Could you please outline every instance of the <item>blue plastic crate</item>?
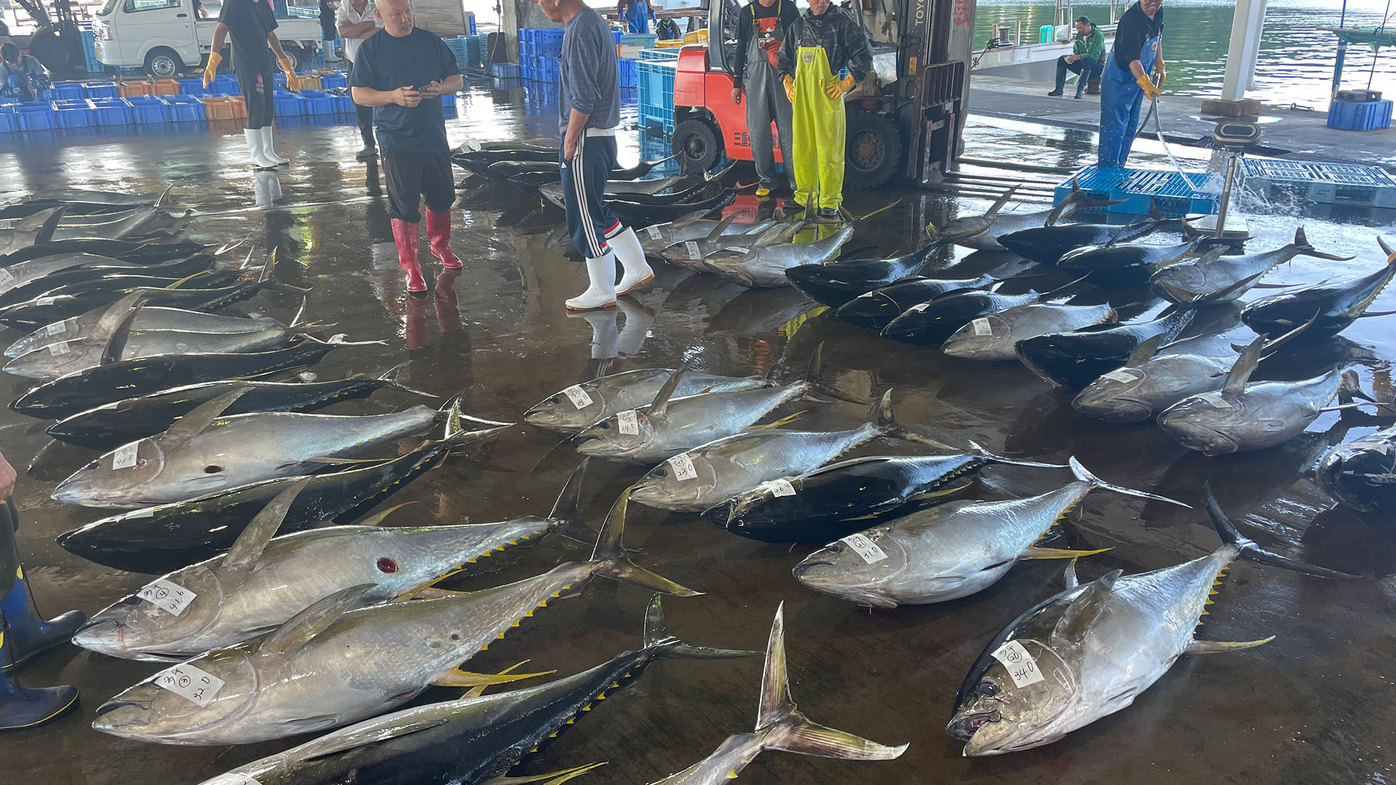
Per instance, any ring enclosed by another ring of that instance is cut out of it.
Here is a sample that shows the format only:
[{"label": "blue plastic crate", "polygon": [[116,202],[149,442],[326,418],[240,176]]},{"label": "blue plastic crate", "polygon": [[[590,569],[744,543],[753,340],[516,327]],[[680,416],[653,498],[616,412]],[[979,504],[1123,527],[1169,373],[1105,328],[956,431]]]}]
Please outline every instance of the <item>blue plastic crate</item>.
[{"label": "blue plastic crate", "polygon": [[1179,217],[1189,214],[1216,214],[1223,180],[1220,174],[1188,173],[1192,186],[1176,171],[1133,169],[1113,169],[1087,166],[1055,188],[1054,202],[1059,203],[1071,194],[1073,180],[1089,197],[1105,200],[1124,200],[1120,203],[1103,208],[1106,212],[1135,215],[1148,214],[1152,202],[1165,217]]},{"label": "blue plastic crate", "polygon": [[637,99],[639,120],[641,127],[651,127],[671,134],[674,127],[674,87],[677,60],[642,60],[636,62],[637,86]]},{"label": "blue plastic crate", "polygon": [[123,127],[131,123],[132,117],[131,106],[122,98],[92,98],[87,101],[93,110],[94,124],[100,127],[111,128]]},{"label": "blue plastic crate", "polygon": [[521,42],[526,42],[530,44],[530,53],[537,56],[556,57],[560,55],[562,46],[563,29],[541,28],[528,28],[519,30]]},{"label": "blue plastic crate", "polygon": [[180,87],[180,94],[187,96],[200,96],[204,95],[204,90],[201,77],[195,78],[177,78],[176,80]]},{"label": "blue plastic crate", "polygon": [[304,98],[294,93],[287,92],[273,95],[274,113],[277,117],[298,117],[307,115],[307,107]]},{"label": "blue plastic crate", "polygon": [[125,99],[131,110],[131,120],[133,125],[158,125],[168,122],[168,107],[159,97],[149,96],[134,96]]},{"label": "blue plastic crate", "polygon": [[304,111],[307,116],[327,115],[335,113],[335,102],[332,97],[319,90],[303,90],[300,95],[304,103]]},{"label": "blue plastic crate", "polygon": [[1390,128],[1393,111],[1393,102],[1389,100],[1359,102],[1335,101],[1331,103],[1327,118],[1327,127],[1336,129],[1358,131],[1362,132]]},{"label": "blue plastic crate", "polygon": [[85,70],[89,73],[97,74],[104,73],[107,68],[96,58],[95,47],[95,39],[93,31],[89,30],[82,30],[80,32],[85,61]]},{"label": "blue plastic crate", "polygon": [[338,113],[351,113],[355,112],[355,107],[351,95],[338,95],[330,96],[335,101],[335,111]]},{"label": "blue plastic crate", "polygon": [[489,71],[491,76],[500,79],[521,79],[521,70],[519,65],[510,63],[492,63]]},{"label": "blue plastic crate", "polygon": [[84,89],[82,84],[78,82],[61,82],[54,84],[53,91],[54,100],[62,101],[77,100],[81,100],[85,98]]},{"label": "blue plastic crate", "polygon": [[344,88],[348,87],[348,81],[346,72],[333,72],[335,73],[323,74],[321,77],[321,84],[323,89],[327,90],[337,88]]},{"label": "blue plastic crate", "polygon": [[86,99],[75,99],[57,100],[53,102],[55,127],[68,129],[92,127],[95,123],[93,112]]},{"label": "blue plastic crate", "polygon": [[622,44],[623,38],[626,34],[619,30],[613,30],[612,32],[614,43],[618,45]]},{"label": "blue plastic crate", "polygon": [[117,85],[112,82],[85,82],[83,86],[85,97],[90,99],[99,98],[120,98]]},{"label": "blue plastic crate", "polygon": [[657,34],[645,33],[647,34],[622,34],[621,39],[619,42],[622,46],[635,46],[648,47],[652,46],[657,39]]},{"label": "blue plastic crate", "polygon": [[167,96],[160,99],[167,107],[166,111],[169,121],[175,123],[202,123],[206,119],[204,106],[196,96],[181,95],[179,96]]},{"label": "blue plastic crate", "polygon": [[0,133],[14,133],[19,130],[17,117],[12,107],[8,106],[0,106]]},{"label": "blue plastic crate", "polygon": [[19,129],[27,132],[52,130],[55,126],[54,111],[50,103],[23,103],[16,106]]},{"label": "blue plastic crate", "polygon": [[214,95],[241,95],[242,93],[235,76],[227,74],[219,74],[211,82],[207,94]]},{"label": "blue plastic crate", "polygon": [[638,59],[641,61],[678,61],[679,50],[675,48],[671,49],[644,49],[640,51]]},{"label": "blue plastic crate", "polygon": [[637,85],[637,60],[623,58],[618,60],[618,66],[619,86],[622,88],[635,88]]}]

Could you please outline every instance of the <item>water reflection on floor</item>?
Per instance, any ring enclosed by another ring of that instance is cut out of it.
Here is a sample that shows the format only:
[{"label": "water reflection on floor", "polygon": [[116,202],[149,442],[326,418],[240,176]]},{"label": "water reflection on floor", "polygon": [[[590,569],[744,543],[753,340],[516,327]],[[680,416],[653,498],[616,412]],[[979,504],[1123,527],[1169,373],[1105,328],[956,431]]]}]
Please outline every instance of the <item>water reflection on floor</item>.
[{"label": "water reflection on floor", "polygon": [[[730,536],[690,516],[633,507],[626,539],[637,561],[708,594],[665,604],[673,632],[697,643],[760,649],[777,602],[784,599],[793,693],[811,718],[887,742],[912,742],[896,763],[859,764],[768,754],[742,775],[751,782],[861,783],[871,776],[902,783],[1012,780],[1093,783],[1381,782],[1391,779],[1396,711],[1389,680],[1396,539],[1380,523],[1332,510],[1305,470],[1326,445],[1375,428],[1363,415],[1326,414],[1303,437],[1274,450],[1213,460],[1190,453],[1150,426],[1113,427],[1078,417],[1060,394],[1019,367],[972,365],[833,322],[793,290],[752,291],[669,267],[659,268],[656,284],[613,313],[569,316],[560,301],[582,289],[582,268],[565,260],[556,237],[562,215],[503,187],[480,194],[456,213],[455,250],[467,263],[460,275],[430,269],[434,293],[423,299],[405,298],[376,171],[352,160],[359,143],[352,127],[283,130],[279,143],[296,165],[261,178],[237,167],[240,134],[98,138],[29,143],[0,159],[0,178],[17,191],[102,188],[149,192],[174,184],[176,196],[203,214],[192,231],[209,242],[249,236],[262,254],[277,251],[281,279],[311,289],[306,317],[331,332],[385,343],[337,350],[312,371],[321,380],[405,365],[402,382],[443,397],[464,390],[467,411],[491,419],[516,419],[527,405],[598,372],[690,363],[714,374],[797,376],[820,345],[828,375],[841,389],[863,397],[892,387],[900,420],[927,426],[953,445],[972,440],[1009,455],[1058,462],[1073,454],[1107,480],[1196,502],[1202,481],[1210,480],[1225,506],[1276,550],[1374,578],[1333,584],[1253,565],[1237,565],[1200,636],[1224,641],[1278,636],[1271,646],[1217,658],[1186,657],[1133,707],[1047,748],[995,759],[966,761],[942,730],[961,679],[988,638],[1017,613],[1059,589],[1060,564],[1026,562],[982,595],[940,606],[871,612],[802,590],[788,572],[808,549],[765,545]],[[754,721],[761,663],[667,662],[611,698],[526,765],[530,773],[607,760],[594,782],[645,783],[684,767]],[[45,730],[0,738],[0,781],[62,785],[195,782],[286,745],[269,743],[229,749],[145,746],[100,735],[87,727],[101,702],[154,668],[65,649],[24,671],[23,683],[76,683],[84,695],[81,709]],[[492,520],[545,512],[577,458],[554,435],[521,425],[471,455],[452,459],[393,499],[418,501],[389,520],[396,524]],[[44,608],[97,610],[147,580],[85,563],[55,546],[55,535],[101,516],[47,500],[52,484],[92,454],[50,445],[41,425],[5,411],[0,417],[5,453],[18,467],[37,462],[18,489],[23,557]],[[531,658],[531,668],[571,674],[638,645],[645,593],[599,581],[584,596],[549,608],[470,664],[483,671]],[[1084,577],[1157,568],[1211,551],[1218,543],[1202,513],[1098,493],[1067,528],[1078,546],[1114,549],[1079,565]],[[1358,257],[1347,264],[1297,259],[1275,277],[1308,282],[1371,270],[1380,263],[1372,228],[1247,202],[1254,251],[1280,246],[1302,220],[1315,247]],[[474,89],[450,126],[451,141],[555,137],[555,106],[517,92]],[[1295,379],[1344,364],[1359,368],[1365,387],[1386,385],[1395,351],[1390,323],[1371,318],[1336,340],[1296,352],[1264,373]],[[855,241],[890,252],[915,246],[924,223],[980,212],[990,201],[915,191],[860,229]],[[1022,163],[1082,162],[1084,140],[1016,132],[976,137]],[[496,573],[458,583],[480,586],[525,577],[590,550],[557,538],[495,564]],[[973,493],[988,498],[1042,492],[1068,480],[1063,473],[1009,467],[986,470]],[[595,523],[639,469],[600,464],[587,482],[588,518]],[[866,415],[853,404],[806,405],[801,428],[850,427]],[[970,272],[1025,270],[1019,259],[960,251],[939,261]],[[300,300],[276,293],[251,302],[246,310],[290,318]],[[418,402],[397,392],[341,407],[340,412],[377,412]],[[881,193],[852,195],[849,207],[862,213],[889,201]],[[1012,281],[1011,290],[1054,286],[1046,275]],[[909,446],[872,444],[857,454],[913,450]],[[635,161],[638,142],[625,137],[621,163]],[[1222,331],[1235,316],[1223,311],[1205,321]],[[1386,293],[1373,309],[1396,309],[1396,295]],[[424,699],[454,698],[456,691],[434,689]],[[1140,301],[1127,314],[1158,309]],[[24,386],[6,379],[10,397]]]}]

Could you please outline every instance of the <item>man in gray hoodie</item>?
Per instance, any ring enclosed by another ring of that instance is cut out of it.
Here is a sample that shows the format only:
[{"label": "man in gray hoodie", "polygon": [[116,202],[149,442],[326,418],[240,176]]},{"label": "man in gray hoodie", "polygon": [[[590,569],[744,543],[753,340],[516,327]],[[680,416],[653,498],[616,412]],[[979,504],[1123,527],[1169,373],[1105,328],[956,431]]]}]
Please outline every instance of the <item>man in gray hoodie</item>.
[{"label": "man in gray hoodie", "polygon": [[[567,223],[574,245],[585,258],[590,283],[585,293],[565,301],[568,310],[579,311],[615,307],[617,295],[629,292],[654,279],[634,229],[623,226],[604,202],[604,187],[616,160],[615,129],[619,122],[618,62],[614,39],[604,19],[580,0],[539,0],[540,8],[550,20],[565,24],[559,67],[561,87],[559,101],[562,177]],[[617,260],[623,269],[619,283],[616,279]]]}]

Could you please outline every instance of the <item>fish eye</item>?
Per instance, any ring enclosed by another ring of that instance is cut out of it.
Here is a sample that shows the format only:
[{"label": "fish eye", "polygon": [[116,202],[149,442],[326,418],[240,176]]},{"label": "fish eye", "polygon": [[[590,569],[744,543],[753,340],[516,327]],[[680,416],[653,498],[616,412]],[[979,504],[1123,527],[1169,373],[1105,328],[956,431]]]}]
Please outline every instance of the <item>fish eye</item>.
[{"label": "fish eye", "polygon": [[602,429],[609,430],[610,426],[609,421],[602,421],[604,422],[598,423],[598,427]]},{"label": "fish eye", "polygon": [[137,595],[131,595],[120,600],[116,605],[127,606],[133,606],[137,605],[141,602],[141,598]]},{"label": "fish eye", "polygon": [[215,465],[209,465],[204,468],[204,472],[208,474],[214,474],[219,473],[223,471],[223,467]]},{"label": "fish eye", "polygon": [[665,469],[661,467],[657,468],[651,472],[651,476],[660,478],[667,477],[669,472]]},{"label": "fish eye", "polygon": [[143,468],[147,466],[149,462],[147,458],[139,458],[136,464],[138,468]]},{"label": "fish eye", "polygon": [[985,697],[994,697],[1002,692],[998,685],[991,681],[986,680],[979,683],[977,690],[978,694]]},{"label": "fish eye", "polygon": [[553,404],[559,404],[561,401],[561,395],[555,395],[548,399],[548,403]]}]

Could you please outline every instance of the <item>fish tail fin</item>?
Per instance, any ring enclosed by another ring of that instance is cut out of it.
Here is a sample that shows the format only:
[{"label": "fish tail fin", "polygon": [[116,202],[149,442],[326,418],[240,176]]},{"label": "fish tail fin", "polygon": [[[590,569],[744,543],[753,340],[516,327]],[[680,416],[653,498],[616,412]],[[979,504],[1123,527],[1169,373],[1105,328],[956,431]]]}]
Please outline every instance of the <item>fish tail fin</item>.
[{"label": "fish tail fin", "polygon": [[[513,425],[512,423],[485,420],[467,415],[461,411],[462,393],[452,398],[442,409],[445,416],[445,432],[442,440],[452,448],[461,447],[497,435]],[[477,427],[470,429],[472,425]]]},{"label": "fish tail fin", "polygon": [[1094,487],[1106,489],[1123,494],[1172,504],[1186,508],[1191,509],[1191,506],[1179,501],[1167,497],[1112,484],[1102,480],[1092,474],[1073,456],[1069,460],[1069,466],[1077,479],[1090,484]]},{"label": "fish tail fin", "polygon": [[698,596],[702,593],[687,588],[631,562],[622,545],[622,536],[630,491],[628,487],[617,499],[608,514],[596,543],[591,560],[592,573],[622,583],[627,583],[662,593],[678,596]]},{"label": "fish tail fin", "polygon": [[580,512],[582,483],[591,458],[584,458],[567,479],[547,517],[552,522],[551,529],[565,537],[581,543],[590,544],[597,540],[597,532],[584,523]]},{"label": "fish tail fin", "polygon": [[936,449],[954,453],[954,448],[931,437],[915,432],[896,420],[892,405],[892,390],[890,387],[870,409],[869,418],[883,435],[910,442],[921,444]]},{"label": "fish tail fin", "polygon": [[1206,509],[1216,531],[1226,545],[1236,549],[1238,556],[1253,561],[1295,571],[1317,577],[1336,579],[1355,579],[1360,576],[1329,569],[1279,555],[1264,549],[1240,532],[1221,507],[1210,487],[1210,483],[1204,483],[1203,492]]},{"label": "fish tail fin", "polygon": [[754,651],[723,649],[694,645],[683,641],[670,633],[667,627],[662,610],[660,594],[655,594],[648,606],[644,623],[644,648],[652,650],[657,658],[672,659],[723,659],[753,656],[759,653]]},{"label": "fish tail fin", "polygon": [[1300,255],[1316,258],[1335,261],[1346,261],[1356,258],[1353,256],[1343,256],[1319,251],[1315,249],[1307,239],[1303,225],[1296,229],[1293,244]]},{"label": "fish tail fin", "polygon": [[1387,266],[1396,266],[1396,249],[1393,249],[1383,237],[1378,236],[1377,241],[1383,253],[1387,254]]},{"label": "fish tail fin", "polygon": [[381,374],[378,378],[378,380],[395,389],[426,397],[430,397],[434,398],[439,396],[409,387],[398,380],[398,376],[402,373],[400,372],[410,364],[410,361],[399,364],[389,369]]},{"label": "fish tail fin", "polygon": [[834,399],[862,405],[870,405],[870,402],[839,390],[832,385],[822,379],[823,353],[824,344],[820,343],[810,360],[806,371],[805,380],[810,386],[811,392]]},{"label": "fish tail fin", "polygon": [[1040,468],[1069,468],[1069,465],[1043,463],[1013,459],[992,452],[972,440],[968,442],[971,451],[983,458],[995,463],[999,463]]},{"label": "fish tail fin", "polygon": [[898,758],[907,748],[908,744],[894,747],[885,746],[847,732],[811,722],[799,711],[790,694],[783,626],[783,603],[778,607],[768,643],[756,731],[769,731],[763,744],[765,748],[812,756],[856,760],[888,760]]}]

